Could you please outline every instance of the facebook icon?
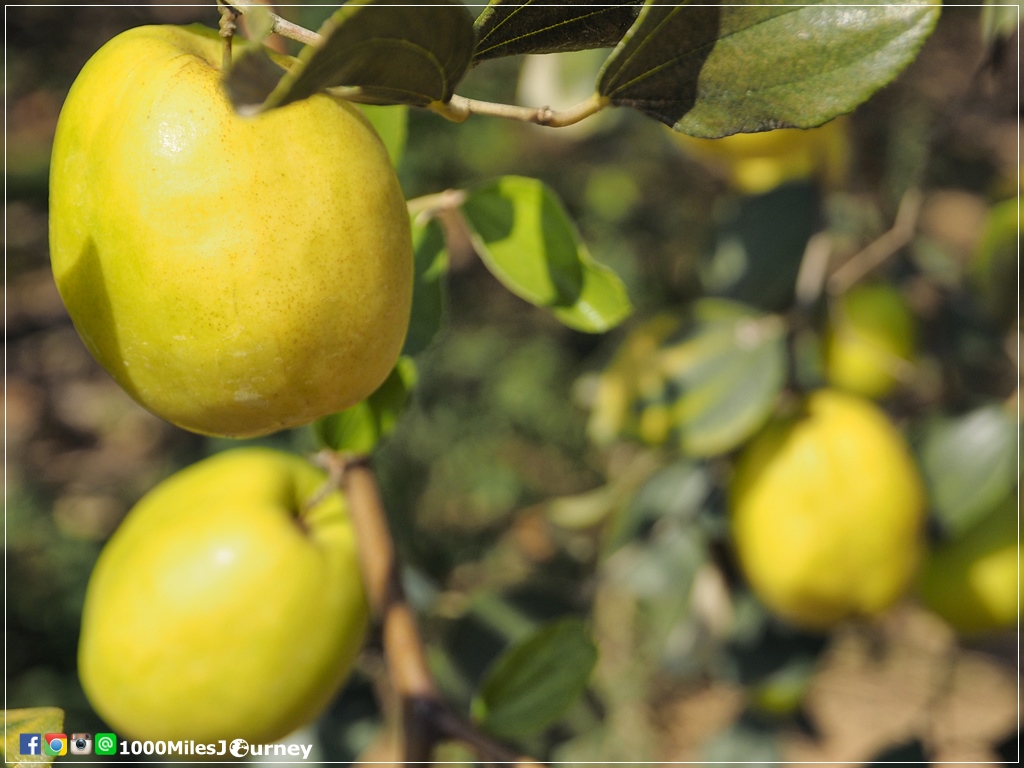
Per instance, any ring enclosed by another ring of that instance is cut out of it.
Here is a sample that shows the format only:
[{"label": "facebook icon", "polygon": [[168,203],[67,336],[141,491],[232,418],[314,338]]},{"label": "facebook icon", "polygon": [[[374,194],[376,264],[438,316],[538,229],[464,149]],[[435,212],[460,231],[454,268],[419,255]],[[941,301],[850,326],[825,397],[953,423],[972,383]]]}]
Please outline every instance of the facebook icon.
[{"label": "facebook icon", "polygon": [[20,734],[20,735],[20,746],[19,750],[21,755],[40,755],[40,734]]}]

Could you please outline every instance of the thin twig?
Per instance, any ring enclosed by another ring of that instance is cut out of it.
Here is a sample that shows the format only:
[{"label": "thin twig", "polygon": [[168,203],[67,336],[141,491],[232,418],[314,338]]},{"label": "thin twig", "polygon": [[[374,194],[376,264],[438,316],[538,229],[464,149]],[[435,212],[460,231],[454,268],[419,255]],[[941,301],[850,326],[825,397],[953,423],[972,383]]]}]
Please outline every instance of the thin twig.
[{"label": "thin twig", "polygon": [[218,2],[218,9],[220,14],[219,27],[219,33],[223,40],[222,57],[222,71],[227,72],[231,65],[232,61],[232,41],[237,28],[236,21],[239,15],[237,10],[226,2]]},{"label": "thin twig", "polygon": [[486,115],[518,120],[548,127],[564,127],[575,124],[597,113],[609,105],[608,98],[595,94],[583,102],[564,110],[554,110],[549,107],[527,107],[475,100],[453,95],[449,102],[434,102],[428,107],[434,112],[454,122],[463,122],[471,115]]},{"label": "thin twig", "polygon": [[[271,31],[285,37],[307,45],[316,45],[322,42],[322,36],[297,24],[289,21],[270,11],[270,16],[273,23]],[[231,6],[236,13],[245,14],[252,3],[236,0]]]},{"label": "thin twig", "polygon": [[903,195],[891,228],[840,266],[828,279],[827,287],[830,294],[841,295],[911,241],[915,232],[923,201],[923,195],[919,189],[913,187]]},{"label": "thin twig", "polygon": [[439,193],[430,194],[408,200],[407,205],[410,216],[416,216],[422,214],[428,214],[432,215],[442,211],[455,209],[462,205],[466,198],[466,194],[464,190],[449,189]]},{"label": "thin twig", "polygon": [[823,290],[832,254],[833,245],[831,236],[826,232],[818,232],[809,239],[805,247],[795,284],[795,296],[797,303],[803,307],[809,307],[817,301]]}]

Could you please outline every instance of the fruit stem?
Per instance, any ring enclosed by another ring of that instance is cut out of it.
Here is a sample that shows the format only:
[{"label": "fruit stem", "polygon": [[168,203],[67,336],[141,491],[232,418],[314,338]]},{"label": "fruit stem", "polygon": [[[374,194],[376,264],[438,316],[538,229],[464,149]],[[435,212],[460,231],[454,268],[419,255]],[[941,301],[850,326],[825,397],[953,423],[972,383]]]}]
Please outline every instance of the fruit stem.
[{"label": "fruit stem", "polygon": [[236,21],[239,15],[239,11],[223,0],[218,0],[218,9],[220,13],[219,32],[223,40],[222,57],[222,71],[227,72],[231,65],[232,61],[232,41],[237,28]]}]

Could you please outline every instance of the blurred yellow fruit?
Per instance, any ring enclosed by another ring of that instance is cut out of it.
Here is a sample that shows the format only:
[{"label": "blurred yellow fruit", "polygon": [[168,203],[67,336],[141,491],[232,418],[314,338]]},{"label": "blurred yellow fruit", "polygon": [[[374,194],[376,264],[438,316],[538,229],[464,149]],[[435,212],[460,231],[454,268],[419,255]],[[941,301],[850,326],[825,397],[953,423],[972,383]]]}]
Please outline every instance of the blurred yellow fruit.
[{"label": "blurred yellow fruit", "polygon": [[803,415],[773,423],[756,437],[741,454],[729,490],[731,530],[738,560],[752,588],[772,611],[795,625],[822,631],[845,619],[878,614],[901,596],[920,559],[924,493],[919,473],[902,436],[878,407],[860,398],[826,388],[808,396]]},{"label": "blurred yellow fruit", "polygon": [[92,354],[137,402],[176,425],[199,433],[237,437],[254,436],[300,425],[348,407],[370,395],[387,377],[400,354],[409,321],[413,278],[410,224],[402,190],[383,144],[362,114],[353,105],[323,94],[251,117],[238,115],[222,90],[222,42],[217,32],[202,27],[148,26],[131,29],[110,40],[88,61],[71,88],[57,124],[50,174],[50,253],[55,281],[73,322]]},{"label": "blurred yellow fruit", "polygon": [[1015,626],[1018,618],[1018,569],[1019,553],[1017,500],[1014,498],[967,532],[964,536],[940,546],[928,554],[921,571],[919,586],[921,596],[926,605],[946,620],[960,633],[971,634],[1007,628]]},{"label": "blurred yellow fruit", "polygon": [[915,330],[914,319],[900,292],[889,283],[858,285],[839,297],[834,306],[824,341],[824,373],[830,385],[867,398],[880,398],[890,393],[909,370],[915,344]]},{"label": "blurred yellow fruit", "polygon": [[809,129],[779,129],[765,132],[736,134],[718,139],[705,139],[674,133],[684,150],[723,173],[733,188],[744,194],[761,194],[790,181],[817,178],[828,184],[835,184],[846,174],[850,152],[847,119],[840,117],[817,128]]},{"label": "blurred yellow fruit", "polygon": [[187,468],[156,486],[134,507],[102,551],[87,587],[78,655],[80,682],[97,712],[117,732],[137,739],[210,741],[239,738],[261,742],[276,740],[316,717],[348,675],[360,648],[369,613],[345,499],[335,490],[314,503],[327,475],[300,457],[264,448],[244,448],[221,453]]}]

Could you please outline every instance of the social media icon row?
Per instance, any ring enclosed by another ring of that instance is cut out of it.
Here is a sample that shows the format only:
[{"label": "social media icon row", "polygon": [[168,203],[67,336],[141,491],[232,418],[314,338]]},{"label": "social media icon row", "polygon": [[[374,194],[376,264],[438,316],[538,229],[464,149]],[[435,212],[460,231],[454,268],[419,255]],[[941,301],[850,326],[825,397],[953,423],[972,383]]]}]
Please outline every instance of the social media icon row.
[{"label": "social media icon row", "polygon": [[68,754],[88,755],[93,753],[95,744],[95,755],[115,755],[117,751],[117,736],[112,733],[97,733],[94,740],[92,734],[78,733],[73,733],[69,741],[67,734],[31,734],[21,733],[19,737],[19,750],[22,755],[32,755],[61,756]]}]

